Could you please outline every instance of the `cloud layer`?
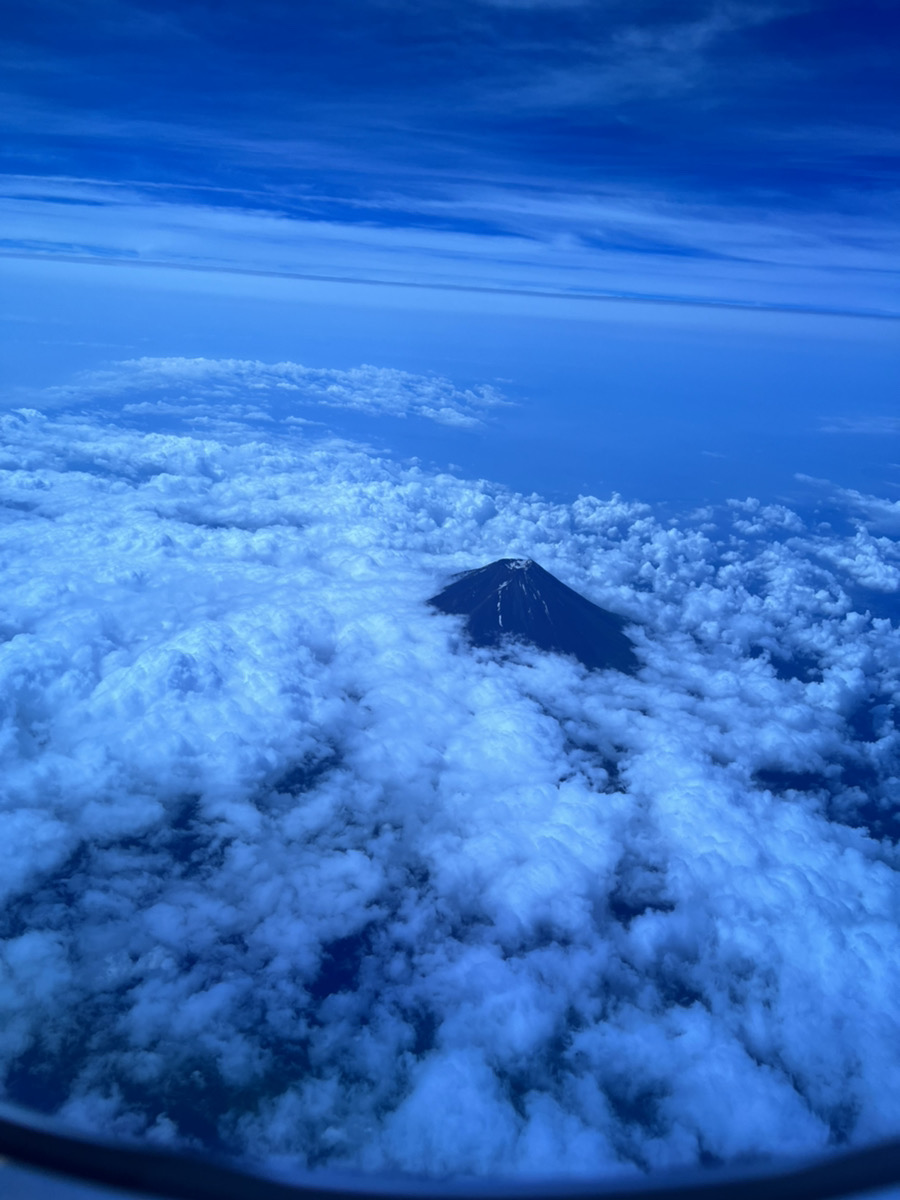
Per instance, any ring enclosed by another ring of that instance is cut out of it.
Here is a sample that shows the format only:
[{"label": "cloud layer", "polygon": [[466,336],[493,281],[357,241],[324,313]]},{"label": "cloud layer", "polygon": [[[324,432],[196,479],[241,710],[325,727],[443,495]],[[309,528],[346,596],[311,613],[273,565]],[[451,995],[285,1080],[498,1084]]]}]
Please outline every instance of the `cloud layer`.
[{"label": "cloud layer", "polygon": [[[852,588],[895,586],[894,542],[870,525],[864,497],[836,500],[856,523],[846,535],[752,501],[733,504],[725,529],[708,514],[662,523],[644,505],[585,497],[564,507],[481,483],[399,467],[348,444],[250,428],[148,434],[119,419],[23,411],[3,416],[2,756],[3,800],[0,1060],[7,1094],[104,1133],[220,1149],[286,1170],[325,1165],[434,1174],[593,1175],[823,1148],[898,1131],[900,947],[896,835],[898,634],[890,622],[853,609]],[[589,598],[629,618],[642,667],[635,679],[522,647],[501,655],[467,646],[459,618],[435,614],[426,602],[451,574],[505,555],[532,557]],[[243,363],[268,389],[282,380],[326,391],[335,378]]]},{"label": "cloud layer", "polygon": [[[136,414],[181,416],[203,420],[211,417],[270,418],[266,409],[279,409],[282,419],[293,406],[312,406],[399,417],[418,416],[446,426],[473,429],[483,426],[484,411],[511,403],[490,385],[462,390],[443,377],[418,375],[395,369],[365,365],[347,370],[311,368],[292,362],[268,363],[244,360],[173,357],[146,357],[120,362],[104,369],[83,372],[74,383],[43,392],[44,399],[67,405],[77,401],[100,401],[114,397],[125,401],[124,411]],[[161,395],[163,399],[127,400],[135,393],[147,397]]]}]

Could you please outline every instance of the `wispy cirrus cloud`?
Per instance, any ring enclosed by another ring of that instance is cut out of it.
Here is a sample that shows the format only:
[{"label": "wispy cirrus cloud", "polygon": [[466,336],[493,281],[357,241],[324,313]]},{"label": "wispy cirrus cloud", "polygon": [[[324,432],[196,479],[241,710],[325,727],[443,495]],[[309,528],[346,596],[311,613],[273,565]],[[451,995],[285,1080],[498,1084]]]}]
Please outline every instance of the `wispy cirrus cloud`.
[{"label": "wispy cirrus cloud", "polygon": [[[110,180],[101,199],[71,185],[66,216],[59,180],[28,196],[9,179],[2,217],[9,248],[26,252],[112,254],[220,269],[347,274],[440,286],[609,292],[701,302],[894,312],[897,268],[896,161],[884,32],[870,13],[871,28],[841,2],[824,14],[795,0],[761,5],[709,0],[676,12],[651,4],[357,4],[349,27],[339,2],[301,34],[289,5],[274,5],[269,23],[250,22],[242,5],[228,2],[215,26],[199,8],[159,21],[121,2],[92,9],[94,37],[67,37],[36,14],[21,36],[36,57],[4,105],[11,147],[21,138],[21,164],[65,164],[70,175]],[[114,188],[134,172],[135,146],[149,185]],[[51,74],[69,100],[58,104],[35,82]],[[155,87],[159,57],[172,64],[173,90]],[[108,205],[101,223],[84,211],[93,202]],[[233,92],[223,83],[237,72],[245,85]]]},{"label": "wispy cirrus cloud", "polygon": [[732,208],[726,223],[717,208],[646,191],[584,189],[564,194],[546,187],[444,183],[423,193],[373,191],[365,201],[339,201],[327,195],[273,197],[269,205],[206,202],[162,188],[21,176],[7,179],[1,204],[5,253],[64,255],[186,267],[393,283],[415,286],[548,292],[552,294],[613,296],[757,307],[891,314],[897,312],[895,278],[900,272],[900,237],[880,213],[833,216]]},{"label": "wispy cirrus cloud", "polygon": [[[539,111],[574,109],[602,112],[608,107],[635,102],[670,100],[712,87],[719,70],[715,54],[720,41],[804,9],[805,2],[769,4],[717,3],[683,15],[672,10],[664,13],[609,7],[610,24],[597,30],[595,37],[573,42],[568,62],[559,62],[556,55],[523,77],[497,81],[498,94],[508,106]],[[773,73],[779,68],[770,62],[765,69]],[[502,5],[505,0],[484,0]]]},{"label": "wispy cirrus cloud", "polygon": [[885,415],[869,416],[860,415],[851,417],[835,417],[823,419],[819,432],[837,434],[856,434],[866,436],[895,436],[900,434],[900,418]]}]

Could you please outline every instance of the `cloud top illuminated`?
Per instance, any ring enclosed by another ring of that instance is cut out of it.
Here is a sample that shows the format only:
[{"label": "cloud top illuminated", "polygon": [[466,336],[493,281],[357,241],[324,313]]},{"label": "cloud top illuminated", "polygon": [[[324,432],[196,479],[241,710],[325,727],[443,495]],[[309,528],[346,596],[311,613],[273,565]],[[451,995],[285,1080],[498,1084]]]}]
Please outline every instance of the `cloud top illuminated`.
[{"label": "cloud top illuminated", "polygon": [[[131,414],[3,415],[2,501],[0,952],[0,1065],[7,1095],[100,1133],[236,1153],[285,1169],[325,1166],[447,1175],[603,1175],[860,1143],[900,1129],[900,938],[896,798],[900,648],[896,626],[855,597],[896,570],[896,549],[860,496],[832,498],[855,517],[850,534],[811,526],[782,506],[740,502],[725,514],[661,521],[643,504],[587,496],[567,505],[378,458],[361,446],[235,420],[215,435],[136,428]],[[450,577],[501,557],[537,560],[575,592],[627,618],[641,671],[587,670],[573,657],[522,643],[508,656],[463,648],[459,623],[428,606]]]}]

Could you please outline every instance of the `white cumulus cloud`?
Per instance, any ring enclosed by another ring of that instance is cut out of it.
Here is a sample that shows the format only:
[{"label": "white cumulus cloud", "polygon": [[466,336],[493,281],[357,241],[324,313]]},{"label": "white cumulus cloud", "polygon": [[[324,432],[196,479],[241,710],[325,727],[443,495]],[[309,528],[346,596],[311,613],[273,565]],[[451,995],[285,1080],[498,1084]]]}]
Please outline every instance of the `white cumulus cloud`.
[{"label": "white cumulus cloud", "polygon": [[240,419],[269,419],[264,405],[309,405],[399,417],[418,416],[445,425],[471,429],[482,426],[487,411],[510,403],[491,385],[460,389],[444,377],[416,375],[402,370],[364,365],[346,370],[313,368],[292,362],[268,363],[250,360],[171,357],[143,357],[114,364],[109,368],[82,373],[73,384],[47,391],[45,399],[67,402],[115,397],[125,399],[131,394],[165,397],[128,402],[124,410],[144,414],[230,417]]},{"label": "white cumulus cloud", "polygon": [[[286,1170],[325,1166],[452,1175],[598,1175],[819,1149],[895,1133],[900,1125],[900,959],[897,797],[900,640],[893,624],[854,610],[848,590],[862,561],[892,570],[893,542],[812,531],[787,508],[741,502],[723,535],[710,520],[663,523],[644,505],[585,496],[568,506],[375,458],[363,448],[252,422],[211,435],[144,432],[119,419],[22,411],[3,416],[0,662],[3,894],[0,958],[0,1064],[6,1094],[96,1131],[221,1149]],[[456,571],[527,554],[581,593],[628,618],[641,668],[633,678],[521,646],[501,655],[467,645],[459,618],[437,614],[426,602]],[[200,385],[237,404],[251,380],[353,399],[369,377],[242,364],[220,369],[200,362]],[[420,396],[419,384],[372,376],[376,397]],[[167,367],[151,359],[141,386],[162,387]]]}]

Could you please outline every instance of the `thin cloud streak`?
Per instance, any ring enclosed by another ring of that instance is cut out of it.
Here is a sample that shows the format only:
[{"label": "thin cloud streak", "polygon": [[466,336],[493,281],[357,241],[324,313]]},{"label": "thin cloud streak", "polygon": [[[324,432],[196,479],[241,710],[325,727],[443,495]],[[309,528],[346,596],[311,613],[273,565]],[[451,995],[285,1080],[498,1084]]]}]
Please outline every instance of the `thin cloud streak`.
[{"label": "thin cloud streak", "polygon": [[412,282],[408,280],[332,275],[186,264],[174,261],[117,259],[106,256],[72,255],[50,252],[0,250],[0,258],[69,263],[94,266],[126,268],[144,268],[279,279],[392,288],[528,297],[553,300],[618,303],[716,309],[730,311],[763,312],[884,321],[900,321],[900,312],[769,303],[704,299],[625,292],[551,291],[521,288],[508,288],[461,284]]},{"label": "thin cloud streak", "polygon": [[900,434],[900,418],[885,416],[861,416],[857,417],[838,417],[825,419],[820,427],[820,432],[835,434],[854,434],[866,436],[892,436]]},{"label": "thin cloud streak", "polygon": [[493,189],[446,189],[444,196],[376,195],[364,206],[350,204],[340,216],[324,215],[335,204],[308,194],[300,212],[194,203],[132,188],[9,177],[2,206],[6,236],[2,249],[12,254],[43,254],[312,279],[387,283],[516,294],[608,297],[793,311],[897,315],[895,278],[900,272],[900,252],[895,231],[878,216],[835,219],[743,210],[723,225],[714,209],[621,192],[578,196]]},{"label": "thin cloud streak", "polygon": [[570,109],[611,108],[634,101],[667,100],[700,90],[714,82],[718,69],[712,58],[717,43],[724,37],[803,10],[805,4],[770,4],[722,3],[712,7],[700,17],[688,20],[671,19],[658,26],[627,22],[613,27],[605,37],[583,43],[572,53],[573,63],[533,69],[511,80],[502,80],[485,90],[483,105],[489,108],[499,104],[515,109],[541,112]]}]

